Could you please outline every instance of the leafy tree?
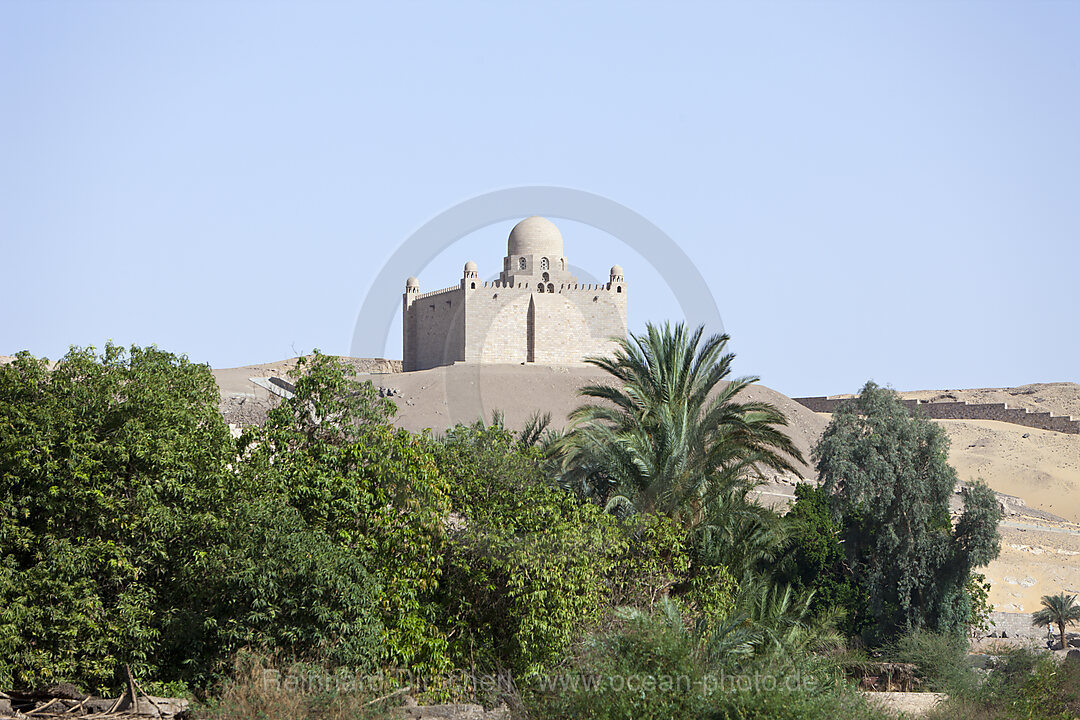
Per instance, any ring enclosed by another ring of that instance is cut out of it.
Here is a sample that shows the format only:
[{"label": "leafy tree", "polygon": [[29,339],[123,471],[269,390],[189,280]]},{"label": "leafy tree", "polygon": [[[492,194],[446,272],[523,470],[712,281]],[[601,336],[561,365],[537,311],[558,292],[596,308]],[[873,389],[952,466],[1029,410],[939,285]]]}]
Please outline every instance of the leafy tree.
[{"label": "leafy tree", "polygon": [[947,463],[948,440],[943,430],[921,416],[910,414],[896,393],[869,382],[856,398],[839,407],[813,454],[836,521],[842,526],[845,561],[854,580],[866,590],[874,623],[867,636],[876,641],[918,628],[959,633],[970,613],[970,600],[964,591],[972,568],[987,564],[999,551],[998,523],[1001,515],[992,491],[980,483],[968,489],[964,498],[965,510],[953,527],[947,505],[956,483],[956,473]]},{"label": "leafy tree", "polygon": [[657,327],[650,324],[645,335],[621,340],[614,356],[591,358],[587,361],[612,375],[613,384],[583,386],[580,394],[601,402],[581,406],[571,415],[576,427],[558,444],[564,472],[563,483],[612,510],[622,507],[645,513],[661,512],[679,520],[687,528],[700,523],[711,499],[732,486],[744,482],[760,467],[794,471],[792,461],[802,457],[782,429],[787,423],[781,412],[765,402],[738,402],[738,395],[758,378],[744,377],[728,380],[734,355],[725,352],[728,335],[715,335],[703,340],[703,327],[691,332],[682,325]]},{"label": "leafy tree", "polygon": [[1050,623],[1056,624],[1059,630],[1062,650],[1067,647],[1066,626],[1072,624],[1080,624],[1080,606],[1075,602],[1077,596],[1060,593],[1056,595],[1046,595],[1041,598],[1042,609],[1033,614],[1032,624],[1037,626],[1046,625]]},{"label": "leafy tree", "polygon": [[380,397],[370,382],[360,383],[339,359],[316,352],[297,366],[294,394],[271,412],[265,427],[250,430],[240,441],[245,457],[240,481],[248,492],[274,496],[296,511],[308,526],[325,534],[361,559],[376,582],[378,617],[384,629],[384,663],[424,670],[442,671],[448,667],[446,639],[436,625],[435,595],[442,567],[449,486],[436,464],[431,438],[393,428],[388,421],[396,407]]},{"label": "leafy tree", "polygon": [[217,538],[195,553],[179,571],[175,583],[184,600],[170,614],[171,634],[163,639],[161,654],[168,668],[199,687],[229,671],[228,662],[238,651],[249,650],[284,659],[305,659],[371,673],[385,659],[380,586],[365,565],[366,557],[341,544],[335,538],[305,522],[298,511],[272,495],[235,503],[224,515],[225,522]]},{"label": "leafy tree", "polygon": [[543,454],[528,439],[535,435],[531,426],[519,434],[505,429],[497,416],[493,425],[460,425],[448,431],[437,447],[438,464],[451,480],[452,514],[450,540],[445,558],[440,598],[444,624],[455,662],[487,669],[511,669],[518,677],[536,674],[551,665],[579,634],[598,624],[611,594],[606,580],[624,543],[615,519],[603,515],[594,505],[584,504],[545,479]]},{"label": "leafy tree", "polygon": [[992,623],[990,619],[993,612],[993,606],[989,600],[991,584],[982,573],[972,572],[965,589],[965,594],[969,600],[969,614],[964,623],[971,631],[988,632]]},{"label": "leafy tree", "polygon": [[801,590],[814,592],[810,608],[816,616],[838,609],[843,611],[844,617],[838,622],[847,635],[856,635],[865,627],[868,620],[866,592],[849,570],[841,541],[846,533],[842,524],[834,518],[829,506],[829,497],[821,487],[800,482],[795,489],[795,501],[784,519],[788,529],[787,543],[776,569],[778,577]]},{"label": "leafy tree", "polygon": [[164,672],[157,649],[171,631],[172,608],[184,598],[174,579],[218,524],[217,511],[226,498],[224,480],[234,446],[218,410],[218,391],[208,367],[151,347],[129,350],[108,343],[99,356],[93,348],[73,349],[50,370],[48,362],[23,352],[0,370],[0,686],[34,686],[67,680],[98,689],[112,684],[115,667],[126,662],[140,677]]}]

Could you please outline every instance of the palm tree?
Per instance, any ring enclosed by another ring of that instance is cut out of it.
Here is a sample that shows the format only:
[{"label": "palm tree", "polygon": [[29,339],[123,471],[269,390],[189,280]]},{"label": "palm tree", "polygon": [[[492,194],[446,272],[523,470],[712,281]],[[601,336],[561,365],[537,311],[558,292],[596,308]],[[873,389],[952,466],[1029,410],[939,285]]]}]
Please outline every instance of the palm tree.
[{"label": "palm tree", "polygon": [[1054,623],[1059,627],[1062,650],[1066,648],[1066,626],[1070,624],[1080,624],[1080,606],[1075,603],[1077,596],[1060,593],[1056,596],[1046,595],[1041,598],[1042,609],[1032,615],[1032,624],[1038,626],[1047,625]]},{"label": "palm tree", "polygon": [[555,445],[561,459],[563,484],[613,510],[630,508],[638,512],[662,512],[693,528],[702,522],[712,501],[723,498],[729,501],[734,487],[745,497],[763,467],[796,472],[793,461],[803,461],[800,453],[782,429],[788,423],[781,412],[766,402],[738,402],[738,395],[759,378],[743,377],[728,380],[734,355],[725,351],[729,336],[716,334],[702,341],[703,327],[690,333],[681,322],[673,327],[666,323],[660,328],[649,323],[645,335],[620,340],[613,356],[590,358],[586,361],[610,374],[616,383],[582,387],[579,394],[604,402],[582,405],[570,415],[575,427]]}]

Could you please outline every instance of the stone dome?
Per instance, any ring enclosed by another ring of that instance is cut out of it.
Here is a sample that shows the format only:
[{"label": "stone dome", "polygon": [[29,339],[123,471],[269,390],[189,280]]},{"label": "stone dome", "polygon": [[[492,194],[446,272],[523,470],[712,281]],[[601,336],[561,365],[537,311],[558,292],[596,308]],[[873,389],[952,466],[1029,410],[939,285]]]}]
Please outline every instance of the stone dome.
[{"label": "stone dome", "polygon": [[468,261],[464,267],[464,272],[478,272],[478,267],[476,263],[472,261]]},{"label": "stone dome", "polygon": [[419,288],[419,283],[417,277],[409,277],[406,282],[406,288]]},{"label": "stone dome", "polygon": [[551,258],[561,258],[563,254],[563,239],[559,230],[553,223],[542,217],[532,216],[518,223],[512,230],[508,239],[508,256],[525,255],[542,255]]},{"label": "stone dome", "polygon": [[623,276],[623,268],[619,265],[613,265],[610,270],[610,275],[614,277],[615,276]]}]

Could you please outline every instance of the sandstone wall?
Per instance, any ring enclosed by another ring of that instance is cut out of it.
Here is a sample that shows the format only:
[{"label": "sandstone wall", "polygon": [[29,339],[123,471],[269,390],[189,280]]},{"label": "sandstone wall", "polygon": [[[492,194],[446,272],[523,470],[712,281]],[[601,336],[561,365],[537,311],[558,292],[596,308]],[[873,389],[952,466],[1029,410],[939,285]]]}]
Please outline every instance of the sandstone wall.
[{"label": "sandstone wall", "polygon": [[566,364],[580,363],[586,356],[610,352],[613,347],[610,337],[625,337],[627,329],[627,293],[625,283],[562,285],[549,292],[540,293],[528,283],[518,283],[513,287],[500,281],[465,288],[465,358],[466,362]]},{"label": "sandstone wall", "polygon": [[[1053,415],[1048,412],[1033,412],[1020,408],[1009,408],[1005,403],[931,402],[907,399],[902,401],[910,410],[917,408],[928,417],[935,419],[994,420],[1035,428],[1073,434],[1080,434],[1080,420],[1075,420],[1070,417]],[[831,413],[847,398],[818,397],[792,398],[813,411]]]},{"label": "sandstone wall", "polygon": [[464,360],[465,338],[464,324],[465,312],[465,290],[460,286],[428,293],[411,295],[407,292],[403,296],[403,366],[406,371],[427,369]]}]

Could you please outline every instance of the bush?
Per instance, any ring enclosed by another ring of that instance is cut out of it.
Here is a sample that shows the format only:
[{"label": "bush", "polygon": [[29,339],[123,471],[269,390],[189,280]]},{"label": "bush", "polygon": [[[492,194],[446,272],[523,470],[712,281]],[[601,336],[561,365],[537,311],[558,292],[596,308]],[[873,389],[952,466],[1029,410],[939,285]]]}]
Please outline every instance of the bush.
[{"label": "bush", "polygon": [[245,457],[237,481],[243,495],[268,497],[295,510],[311,530],[317,531],[359,560],[371,575],[373,600],[384,633],[382,663],[438,673],[449,668],[446,638],[435,623],[437,612],[435,600],[445,547],[449,489],[446,477],[438,468],[430,438],[393,428],[388,421],[395,406],[378,396],[370,382],[358,383],[340,360],[316,352],[312,358],[298,364],[294,395],[272,411],[265,427],[249,431],[241,441]]},{"label": "bush", "polygon": [[952,696],[929,716],[938,720],[997,719],[1011,719],[1072,720],[1080,714],[1080,667],[1075,663],[1063,662],[1052,654],[1024,649],[1015,649],[991,663],[987,676],[968,693]]},{"label": "bush", "polygon": [[326,533],[310,528],[295,509],[267,499],[237,505],[217,544],[196,555],[176,583],[186,589],[184,605],[169,618],[166,648],[171,666],[187,670],[185,679],[200,687],[222,675],[224,661],[243,648],[289,658],[328,663],[369,673],[375,671],[383,658],[382,627],[376,600],[381,594],[377,582],[366,569],[362,557],[332,540]]},{"label": "bush", "polygon": [[968,659],[968,643],[964,638],[952,633],[936,633],[920,630],[898,637],[887,649],[888,656],[895,661],[913,663],[918,667],[917,675],[923,682],[922,690],[945,692],[951,695],[968,695],[975,689],[977,679]]},{"label": "bush", "polygon": [[662,602],[653,613],[630,612],[618,626],[588,642],[564,668],[561,674],[538,677],[530,687],[529,697],[538,716],[556,718],[633,718],[637,719],[774,717],[779,718],[880,718],[828,662],[808,657],[792,657],[786,662],[748,658],[732,665],[731,658],[710,657],[710,641],[687,626],[674,603]]}]

